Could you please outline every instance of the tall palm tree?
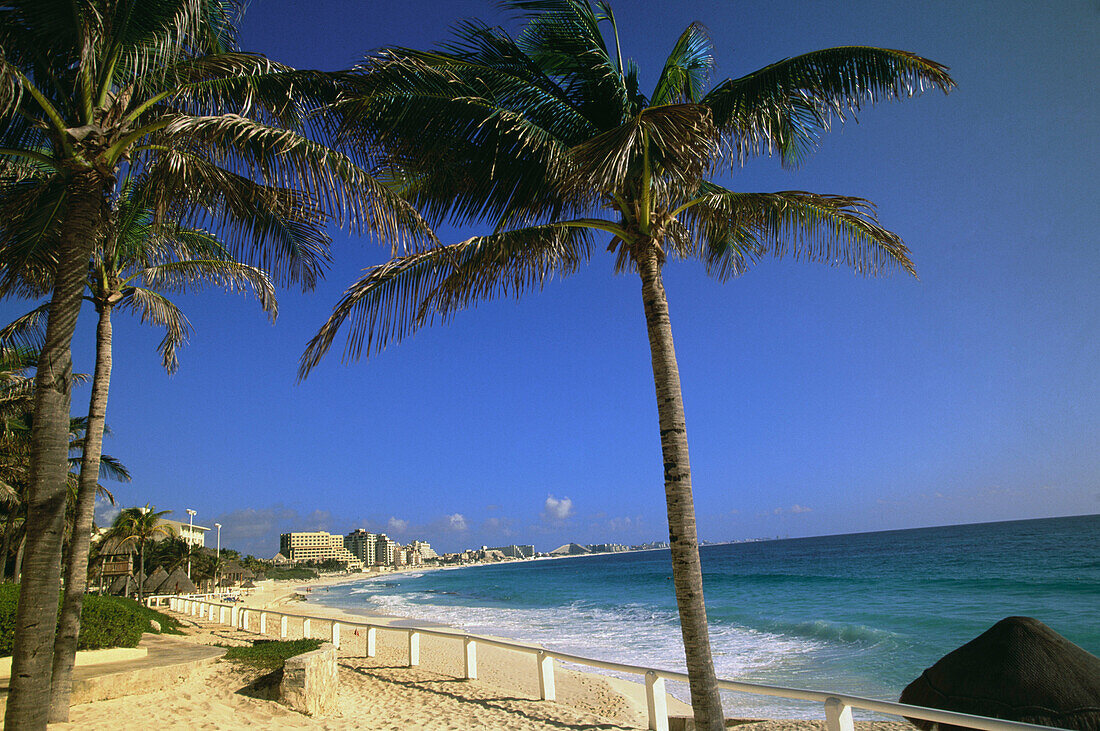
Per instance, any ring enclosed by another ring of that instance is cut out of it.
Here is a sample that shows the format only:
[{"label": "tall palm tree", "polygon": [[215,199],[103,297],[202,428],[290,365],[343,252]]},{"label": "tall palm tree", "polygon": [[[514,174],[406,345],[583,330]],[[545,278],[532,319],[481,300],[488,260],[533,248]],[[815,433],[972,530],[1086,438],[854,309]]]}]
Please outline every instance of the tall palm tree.
[{"label": "tall palm tree", "polygon": [[[188,337],[189,321],[164,293],[184,292],[214,285],[233,291],[250,288],[274,321],[278,308],[270,278],[261,269],[235,261],[224,244],[211,234],[176,221],[159,219],[150,207],[151,192],[141,182],[126,182],[114,202],[87,272],[87,299],[94,304],[98,316],[95,367],[92,380],[85,444],[80,471],[80,487],[75,504],[75,527],[64,569],[65,589],[54,647],[51,701],[60,713],[68,708],[80,626],[81,600],[86,589],[89,548],[113,358],[113,310],[132,311],[145,321],[165,327],[166,334],[159,347],[165,369],[171,374],[178,366],[176,352]],[[278,233],[291,243],[292,250],[314,253],[310,261],[302,262],[291,256],[289,264],[303,268],[312,284],[328,242],[325,232],[293,210]],[[44,335],[41,327],[48,304],[43,304],[7,327],[4,332],[19,332],[38,343]]]},{"label": "tall palm tree", "polygon": [[[328,217],[396,242],[402,229],[427,235],[414,211],[372,180],[359,166],[323,143],[323,128],[307,119],[308,110],[334,98],[340,76],[296,70],[238,49],[235,36],[242,0],[6,0],[0,15],[0,291],[19,291],[28,268],[53,272],[47,333],[38,370],[32,447],[34,467],[28,499],[27,570],[17,613],[12,678],[5,719],[12,728],[41,729],[46,725],[60,570],[71,371],[70,345],[80,308],[87,267],[119,176],[131,169],[150,178],[156,212],[181,211],[194,223],[213,222],[245,263],[262,264],[253,244],[268,229],[259,213],[313,207]],[[280,260],[286,248],[265,255]]]},{"label": "tall palm tree", "polygon": [[157,512],[148,504],[143,507],[133,507],[122,510],[112,524],[104,538],[118,538],[123,543],[131,543],[137,546],[139,553],[139,568],[137,594],[139,603],[144,599],[144,582],[145,550],[146,544],[159,538],[167,538],[176,534],[170,524],[162,522],[162,518],[172,511],[168,510]]},{"label": "tall palm tree", "polygon": [[[389,49],[367,60],[356,93],[341,104],[345,134],[366,146],[384,150],[396,186],[432,220],[490,221],[494,232],[454,244],[424,247],[374,268],[349,288],[302,358],[301,377],[318,363],[344,322],[352,321],[344,359],[368,355],[437,319],[444,321],[478,300],[521,295],[574,272],[593,256],[594,235],[607,233],[617,272],[639,275],[657,399],[674,580],[697,728],[722,729],[722,714],[707,632],[684,412],[661,267],[670,259],[701,259],[708,274],[722,280],[738,275],[762,257],[786,254],[871,272],[893,267],[914,271],[902,239],[879,225],[868,200],[795,191],[760,193],[734,191],[711,180],[711,173],[733,173],[747,156],[776,153],[784,164],[796,165],[831,122],[874,100],[909,96],[927,85],[947,91],[954,85],[944,66],[908,52],[865,47],[832,48],[786,59],[742,77],[711,82],[713,46],[702,25],[692,24],[679,36],[649,97],[641,91],[637,65],[623,61],[611,6],[582,0],[503,0],[503,4],[524,14],[526,24],[518,36],[471,21],[457,27],[455,40],[440,50]],[[609,45],[599,27],[605,22],[612,33]]]}]

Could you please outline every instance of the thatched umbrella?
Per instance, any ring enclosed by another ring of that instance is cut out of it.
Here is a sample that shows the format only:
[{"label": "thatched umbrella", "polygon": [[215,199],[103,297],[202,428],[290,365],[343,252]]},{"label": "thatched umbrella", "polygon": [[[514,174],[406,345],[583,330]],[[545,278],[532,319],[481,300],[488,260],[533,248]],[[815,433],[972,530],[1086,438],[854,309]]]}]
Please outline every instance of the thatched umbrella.
[{"label": "thatched umbrella", "polygon": [[196,587],[187,576],[186,571],[181,567],[176,569],[164,579],[157,588],[157,593],[162,594],[185,594],[196,592]]},{"label": "thatched umbrella", "polygon": [[[899,700],[903,703],[997,718],[1085,731],[1100,731],[1100,659],[1074,644],[1037,620],[1027,617],[1009,617],[998,622],[983,634],[945,656],[904,689]],[[938,724],[918,719],[908,719],[922,731],[930,731]],[[962,727],[940,724],[937,731],[962,731]]]}]

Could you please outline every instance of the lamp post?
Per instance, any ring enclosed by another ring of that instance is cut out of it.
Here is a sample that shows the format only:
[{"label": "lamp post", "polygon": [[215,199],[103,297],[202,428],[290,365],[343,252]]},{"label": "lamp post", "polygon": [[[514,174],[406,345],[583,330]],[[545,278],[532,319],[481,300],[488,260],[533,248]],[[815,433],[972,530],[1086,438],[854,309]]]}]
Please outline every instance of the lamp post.
[{"label": "lamp post", "polygon": [[188,545],[187,554],[188,561],[187,564],[187,575],[189,582],[191,579],[191,549],[193,538],[193,519],[196,514],[196,511],[192,509],[186,509],[186,511],[189,516],[189,530],[187,540]]},{"label": "lamp post", "polygon": [[220,572],[220,528],[222,527],[220,523],[214,523],[217,530],[217,548],[215,566],[215,573],[214,577],[215,581],[215,590],[217,589],[218,581],[218,575]]}]

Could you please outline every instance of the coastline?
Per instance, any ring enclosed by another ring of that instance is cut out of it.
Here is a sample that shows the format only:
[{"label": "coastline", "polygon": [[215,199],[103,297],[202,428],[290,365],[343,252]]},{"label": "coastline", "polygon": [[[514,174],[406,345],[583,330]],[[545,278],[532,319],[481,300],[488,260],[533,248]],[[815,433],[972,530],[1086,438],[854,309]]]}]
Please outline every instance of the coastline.
[{"label": "coastline", "polygon": [[[301,617],[309,616],[346,621],[352,623],[366,619],[381,625],[399,627],[415,624],[451,627],[418,619],[363,610],[357,611],[326,606],[319,601],[310,601],[310,594],[327,587],[376,580],[405,573],[472,568],[481,564],[446,568],[440,567],[409,567],[380,574],[357,574],[325,575],[309,581],[271,580],[273,584],[241,599],[243,605],[255,609],[271,609]],[[644,684],[571,666],[565,667],[556,666],[557,702],[583,712],[597,714],[615,723],[646,728],[647,704]],[[493,646],[484,645],[478,648],[478,680],[511,694],[538,698],[537,674],[531,655]],[[461,677],[463,660],[461,647],[452,641],[426,636],[421,639],[421,668],[444,675]],[[391,664],[403,664],[405,648],[396,638],[387,638],[383,631],[379,637],[379,657]],[[691,706],[666,692],[669,715],[687,716],[691,714]],[[488,638],[511,642],[516,640],[489,634]],[[574,559],[579,556],[553,557]],[[462,631],[452,627],[457,635]]]}]

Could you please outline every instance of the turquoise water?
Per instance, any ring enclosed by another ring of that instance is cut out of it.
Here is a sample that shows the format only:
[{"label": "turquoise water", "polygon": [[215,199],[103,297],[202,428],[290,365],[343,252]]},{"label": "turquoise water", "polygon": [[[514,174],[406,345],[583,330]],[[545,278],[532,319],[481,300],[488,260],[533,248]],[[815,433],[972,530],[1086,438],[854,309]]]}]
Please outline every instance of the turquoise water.
[{"label": "turquoise water", "polygon": [[[1013,615],[1034,616],[1093,654],[1100,654],[1100,515],[710,546],[702,547],[705,593],[718,676],[768,684],[824,689],[895,700],[903,687],[944,654],[981,633],[999,619]],[[683,670],[683,657],[672,587],[668,550],[522,562],[397,575],[343,585],[310,599],[350,610],[380,611],[538,643],[571,653],[647,666]],[[726,701],[729,712],[770,717],[821,717],[821,708],[731,694]],[[686,687],[669,689],[686,699]]]}]

